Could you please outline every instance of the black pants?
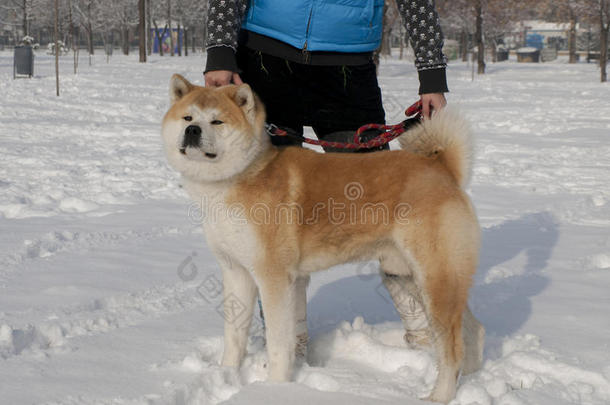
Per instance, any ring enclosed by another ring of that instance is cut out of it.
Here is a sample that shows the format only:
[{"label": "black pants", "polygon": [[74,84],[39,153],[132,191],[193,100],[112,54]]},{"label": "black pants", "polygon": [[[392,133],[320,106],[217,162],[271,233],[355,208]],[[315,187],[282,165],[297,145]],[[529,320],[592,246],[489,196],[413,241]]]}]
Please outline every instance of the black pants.
[{"label": "black pants", "polygon": [[[327,135],[341,131],[354,131],[364,124],[371,123],[385,123],[385,115],[382,104],[381,92],[377,81],[375,65],[371,62],[365,65],[349,66],[316,66],[292,62],[241,46],[237,53],[237,60],[241,73],[242,80],[250,85],[259,96],[265,105],[267,113],[267,122],[291,129],[303,135],[303,126],[311,126],[319,139],[324,139]],[[296,145],[297,141],[284,137],[275,137],[271,140],[277,145]]]}]

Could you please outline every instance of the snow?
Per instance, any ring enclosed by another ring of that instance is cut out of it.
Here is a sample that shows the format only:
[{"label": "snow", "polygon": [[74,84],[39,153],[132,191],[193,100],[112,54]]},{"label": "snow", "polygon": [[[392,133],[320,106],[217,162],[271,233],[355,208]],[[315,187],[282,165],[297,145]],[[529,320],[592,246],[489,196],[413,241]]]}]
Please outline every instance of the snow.
[{"label": "snow", "polygon": [[[223,344],[219,270],[204,241],[200,228],[189,215],[190,202],[162,154],[158,126],[167,106],[167,82],[176,71],[201,84],[204,60],[199,54],[185,58],[153,57],[148,64],[138,64],[135,56],[96,57],[91,68],[83,57],[78,75],[71,74],[71,56],[62,57],[62,97],[55,98],[51,57],[38,53],[35,78],[12,81],[12,55],[0,51],[0,155],[0,404],[254,404],[421,404],[436,378],[433,353],[407,348],[403,343],[401,325],[372,263],[349,265],[314,275],[308,291],[310,341],[308,362],[297,365],[294,383],[266,384],[266,360],[259,319],[255,323],[244,364],[239,371],[219,367]],[[473,312],[488,329],[483,370],[461,378],[454,405],[610,404],[610,293],[610,181],[610,86],[598,83],[598,69],[592,64],[569,65],[562,59],[549,64],[488,63],[488,74],[471,81],[471,67],[458,62],[451,65],[449,103],[459,105],[472,122],[479,142],[471,192],[483,230],[482,256],[469,301]],[[389,122],[399,122],[405,107],[415,101],[418,83],[411,62],[384,60],[379,75]]]}]

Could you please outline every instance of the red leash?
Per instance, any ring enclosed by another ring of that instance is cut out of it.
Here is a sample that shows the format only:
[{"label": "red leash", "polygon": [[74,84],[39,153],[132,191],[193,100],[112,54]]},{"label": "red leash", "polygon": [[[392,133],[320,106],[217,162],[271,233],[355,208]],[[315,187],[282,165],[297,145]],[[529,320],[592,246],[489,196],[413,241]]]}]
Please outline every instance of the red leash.
[{"label": "red leash", "polygon": [[[372,123],[361,126],[354,135],[353,143],[335,142],[311,139],[288,130],[281,129],[273,124],[266,124],[267,133],[271,136],[286,136],[297,139],[305,143],[325,147],[345,149],[370,149],[377,148],[388,143],[402,134],[410,127],[420,121],[422,108],[420,100],[408,107],[405,114],[408,118],[400,123],[394,125],[376,124]],[[379,135],[372,139],[366,142],[361,142],[361,136],[364,131],[375,129],[381,131]]]}]

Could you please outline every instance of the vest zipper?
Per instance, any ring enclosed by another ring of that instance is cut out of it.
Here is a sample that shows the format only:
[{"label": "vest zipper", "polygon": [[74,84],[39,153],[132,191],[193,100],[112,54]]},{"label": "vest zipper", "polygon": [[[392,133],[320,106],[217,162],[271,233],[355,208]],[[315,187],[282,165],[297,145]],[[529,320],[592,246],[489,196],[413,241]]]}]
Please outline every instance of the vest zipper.
[{"label": "vest zipper", "polygon": [[313,10],[313,3],[310,10],[310,11],[306,28],[305,38],[305,42],[303,47],[302,50],[303,55],[304,63],[308,63],[309,61],[310,53],[307,49],[308,43],[308,38],[310,26]]}]

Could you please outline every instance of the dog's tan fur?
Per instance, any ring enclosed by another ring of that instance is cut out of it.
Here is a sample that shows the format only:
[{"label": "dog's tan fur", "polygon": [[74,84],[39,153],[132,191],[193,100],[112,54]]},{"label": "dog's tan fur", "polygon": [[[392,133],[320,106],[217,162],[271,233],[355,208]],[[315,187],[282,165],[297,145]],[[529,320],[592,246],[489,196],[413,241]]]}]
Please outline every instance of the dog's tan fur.
[{"label": "dog's tan fur", "polygon": [[[239,206],[240,224],[229,224],[226,217],[215,224],[204,224],[209,243],[221,262],[225,287],[243,297],[249,314],[258,287],[266,317],[270,380],[290,380],[294,354],[294,284],[298,277],[345,262],[378,259],[385,273],[411,276],[418,288],[429,320],[439,361],[439,376],[429,399],[446,402],[454,398],[457,378],[463,360],[462,315],[467,309],[468,289],[477,266],[479,243],[479,227],[472,204],[463,189],[470,174],[470,137],[459,116],[441,113],[401,137],[403,150],[364,154],[323,154],[298,148],[277,148],[271,145],[263,130],[264,108],[247,85],[206,88],[194,86],[175,74],[170,93],[173,104],[163,120],[163,138],[170,163],[183,174],[185,185],[192,197],[215,196],[229,206]],[[182,118],[194,111],[198,114],[197,120],[205,134],[218,141],[218,163],[196,160],[176,153],[176,145],[187,124]],[[244,333],[227,324],[224,344],[236,346],[225,350],[223,364],[238,366],[245,351]],[[344,208],[345,218],[337,220],[330,205]],[[224,145],[222,139],[241,136],[240,145]],[[390,217],[374,216],[375,209],[384,206]],[[223,121],[222,125],[206,125],[211,116]],[[236,147],[243,149],[239,158],[230,155]],[[228,286],[230,279],[237,286]]]}]

